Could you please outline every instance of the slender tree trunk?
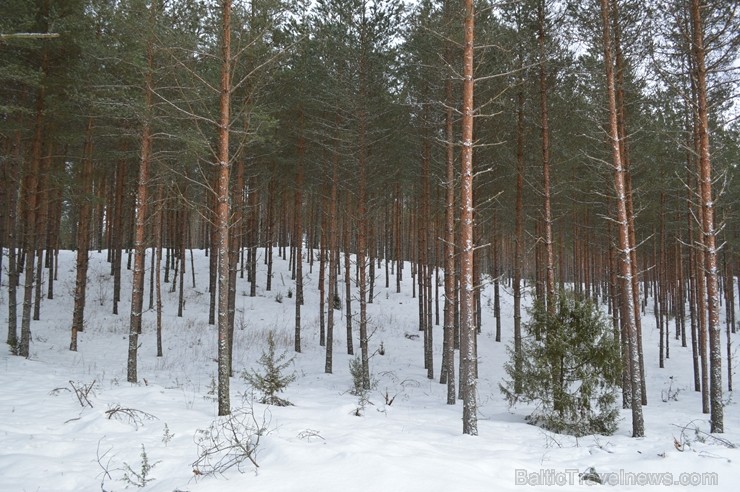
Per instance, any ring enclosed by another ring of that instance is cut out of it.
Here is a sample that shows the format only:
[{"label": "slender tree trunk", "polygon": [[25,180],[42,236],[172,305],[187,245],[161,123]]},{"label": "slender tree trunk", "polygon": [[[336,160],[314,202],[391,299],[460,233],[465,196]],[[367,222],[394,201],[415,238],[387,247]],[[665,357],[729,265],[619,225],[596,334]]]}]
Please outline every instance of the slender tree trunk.
[{"label": "slender tree trunk", "polygon": [[154,231],[155,247],[155,263],[154,267],[156,298],[156,326],[157,348],[157,357],[163,357],[162,330],[162,304],[161,281],[162,240],[161,235],[163,228],[163,188],[161,183],[157,185],[156,206],[156,215]]},{"label": "slender tree trunk", "polygon": [[[331,189],[329,198],[328,251],[329,256],[328,261],[329,276],[327,298],[327,340],[333,345],[334,320],[335,298],[337,295],[337,275],[339,255],[338,248],[338,239],[339,231],[337,217],[337,195],[339,156],[338,152],[334,151],[332,158],[332,166]],[[333,370],[333,348],[327,342],[326,353],[325,372],[330,374]],[[352,354],[352,340],[350,335],[347,342],[348,353]]]},{"label": "slender tree trunk", "polygon": [[[345,299],[346,313],[345,311],[347,347],[348,355],[354,355],[353,341],[352,324],[353,317],[352,308],[351,279],[350,243],[350,234],[351,226],[349,217],[345,216],[343,222],[344,236],[344,254],[345,276]],[[346,207],[348,210],[350,202],[349,194],[346,194],[347,200]]]},{"label": "slender tree trunk", "polygon": [[[34,122],[34,131],[30,157],[25,175],[25,183],[23,187],[25,195],[25,230],[23,254],[25,258],[24,275],[24,291],[22,311],[21,332],[18,355],[28,358],[30,354],[31,326],[31,315],[34,281],[34,261],[37,244],[37,239],[35,234],[37,218],[38,192],[37,194],[43,139],[45,102],[45,90],[43,84],[38,89]],[[45,72],[47,64],[48,56],[44,49],[41,65],[41,74]]]},{"label": "slender tree trunk", "polygon": [[721,349],[721,329],[719,317],[719,298],[716,235],[714,219],[714,204],[712,190],[712,171],[710,157],[709,126],[709,112],[707,100],[707,91],[704,38],[704,32],[700,0],[692,0],[691,9],[694,64],[697,89],[697,116],[699,143],[699,185],[701,206],[703,210],[702,223],[702,232],[705,255],[708,318],[710,377],[711,433],[723,433],[723,419]]},{"label": "slender tree trunk", "polygon": [[[539,85],[540,105],[543,178],[543,214],[545,257],[545,304],[549,313],[554,313],[555,301],[554,258],[552,224],[551,198],[550,159],[550,141],[548,103],[547,67],[546,62],[547,58],[545,42],[546,36],[545,0],[540,0],[538,7],[538,43],[540,52],[539,73]],[[559,374],[553,374],[554,379],[559,379]]]},{"label": "slender tree trunk", "polygon": [[[617,123],[622,161],[625,172],[626,202],[630,243],[637,245],[634,222],[634,213],[632,183],[629,154],[627,143],[626,106],[624,95],[624,65],[621,40],[621,27],[617,0],[611,0],[611,6],[613,15],[615,59],[616,66],[615,81],[615,95],[617,107]],[[636,247],[631,249],[632,287],[636,331],[637,331],[638,356],[641,374],[641,400],[643,405],[647,405],[647,393],[644,375],[644,354],[642,340],[642,326],[640,312],[640,295],[638,269],[637,253]]]},{"label": "slender tree trunk", "polygon": [[112,251],[112,272],[114,279],[113,304],[112,311],[114,315],[118,315],[118,303],[120,302],[121,278],[122,238],[123,240],[122,222],[124,185],[126,170],[126,162],[121,158],[117,164],[115,175],[115,184],[114,203],[111,245]]},{"label": "slender tree trunk", "polygon": [[8,247],[8,323],[7,342],[13,354],[17,354],[18,350],[17,315],[17,287],[19,282],[17,248],[17,240],[16,236],[18,228],[16,213],[18,205],[18,198],[17,191],[19,187],[18,171],[21,161],[20,132],[17,132],[13,147],[13,158],[8,160],[8,178],[6,182],[8,184],[7,199],[8,221],[8,235],[7,239]]},{"label": "slender tree trunk", "polygon": [[[294,240],[295,248],[294,264],[295,268],[295,325],[294,348],[296,352],[301,352],[301,307],[303,303],[303,272],[302,268],[303,240],[303,197],[304,175],[305,142],[304,135],[303,110],[301,110],[299,119],[300,123],[300,133],[298,147],[298,159],[296,175],[295,210],[295,236]],[[330,304],[329,309],[331,317],[332,306]]]},{"label": "slender tree trunk", "polygon": [[429,204],[430,198],[430,171],[431,151],[429,142],[426,138],[423,143],[422,156],[421,196],[419,228],[419,271],[420,287],[419,296],[421,303],[421,327],[424,332],[424,365],[427,371],[427,379],[434,379],[433,360],[433,331],[429,318],[431,270],[430,231],[432,225],[430,208]]},{"label": "slender tree trunk", "polygon": [[[276,187],[275,178],[273,177],[268,184],[268,192],[265,231],[265,261],[267,268],[265,290],[269,292],[272,286],[273,256],[273,246],[275,242],[275,231],[274,216]],[[273,176],[275,175],[273,164]],[[281,247],[278,240],[278,248]]]},{"label": "slender tree trunk", "polygon": [[257,177],[253,175],[250,180],[249,195],[249,209],[251,216],[251,227],[248,236],[251,237],[249,249],[249,270],[250,292],[250,297],[256,297],[257,265],[257,247],[259,239],[259,212],[260,208],[259,195],[257,188]]},{"label": "slender tree trunk", "polygon": [[734,275],[732,261],[725,256],[725,285],[726,307],[726,333],[727,375],[727,387],[730,393],[733,389],[732,341],[731,334],[735,324],[735,306],[734,283]]},{"label": "slender tree trunk", "polygon": [[[151,119],[153,100],[153,33],[151,33],[146,46],[147,68],[145,79],[145,115],[142,132],[141,154],[138,177],[135,214],[134,249],[134,264],[132,284],[132,293],[127,370],[127,380],[131,383],[137,383],[137,366],[138,336],[142,330],[142,320],[145,268],[146,244],[146,222],[148,210],[148,187],[152,140],[151,131]],[[156,12],[156,1],[150,5],[150,29],[153,29]]]},{"label": "slender tree trunk", "polygon": [[[48,225],[49,231],[49,238],[47,257],[49,273],[48,280],[47,299],[54,299],[54,286],[57,279],[58,257],[60,234],[62,215],[62,198],[63,186],[57,182],[51,187],[52,198],[50,204],[50,214],[51,218]],[[54,176],[62,176],[66,160],[67,150],[66,145],[62,158],[54,160],[56,163],[53,170]]]},{"label": "slender tree trunk", "polygon": [[[453,304],[455,299],[455,204],[454,136],[453,94],[452,77],[448,76],[445,81],[445,145],[446,155],[444,240],[443,244],[444,266],[444,288],[443,357],[441,370],[440,383],[447,385],[447,405],[456,405],[455,348],[455,308]],[[450,22],[452,14],[452,0],[444,0],[444,11],[445,19]],[[445,59],[448,64],[452,64],[452,46],[449,40],[445,48]]]},{"label": "slender tree trunk", "polygon": [[[187,244],[188,214],[184,207],[180,210],[178,223],[179,234],[177,235],[179,244],[179,267],[180,273],[179,277],[178,306],[178,317],[182,317],[185,308],[184,289],[184,282],[186,271],[186,250]],[[183,192],[187,197],[187,185]],[[151,285],[153,287],[153,275],[149,275],[152,280]],[[153,288],[150,287],[150,292],[153,292]]]},{"label": "slender tree trunk", "polygon": [[[517,167],[516,190],[515,221],[515,246],[513,287],[514,331],[514,359],[515,371],[514,389],[516,394],[520,394],[523,390],[521,377],[522,365],[522,341],[521,320],[522,278],[524,247],[523,187],[525,170],[524,147],[524,81],[523,78],[520,82],[520,88],[517,94],[517,134],[516,138],[517,144]],[[520,68],[524,64],[520,60]]]},{"label": "slender tree trunk", "polygon": [[229,144],[230,107],[231,81],[231,0],[222,0],[222,26],[220,96],[220,109],[218,165],[217,210],[218,250],[213,253],[218,255],[218,416],[230,415],[230,380],[231,370],[228,314],[229,262],[229,183],[230,167]]},{"label": "slender tree trunk", "polygon": [[[326,312],[326,277],[328,232],[327,201],[328,199],[325,192],[322,201],[320,220],[321,226],[319,254],[319,276],[318,280],[319,298],[319,318],[320,346],[326,346],[326,361],[325,368],[331,369],[331,363],[333,347],[333,331],[327,334],[325,312]],[[327,345],[327,335],[331,337],[330,343]],[[331,304],[332,300],[330,299],[330,304],[329,309],[331,309]]]},{"label": "slender tree trunk", "polygon": [[609,115],[609,141],[614,172],[614,186],[616,194],[619,265],[622,295],[621,299],[623,316],[629,343],[630,357],[632,428],[634,437],[644,437],[644,423],[642,411],[641,390],[641,377],[637,347],[637,337],[632,290],[631,248],[625,194],[625,182],[624,169],[621,158],[618,127],[614,71],[612,56],[608,0],[601,0],[601,10],[603,34],[604,62],[605,66]]},{"label": "slender tree trunk", "polygon": [[92,140],[93,118],[88,118],[80,178],[81,188],[77,236],[76,281],[71,336],[70,351],[77,351],[78,345],[78,332],[83,331],[87,283],[88,263],[88,253],[90,237],[90,232],[92,181]]},{"label": "slender tree trunk", "polygon": [[[218,263],[219,259],[218,248],[219,241],[217,223],[218,219],[217,214],[217,210],[218,204],[217,197],[214,193],[213,197],[211,210],[207,212],[211,217],[209,242],[210,246],[209,269],[209,318],[208,325],[216,325],[216,311],[218,287]],[[165,259],[165,275],[164,282],[168,282],[169,258],[169,247]],[[214,167],[212,176],[214,189],[218,186],[218,170]]]},{"label": "slender tree trunk", "polygon": [[232,187],[232,221],[229,228],[229,270],[228,317],[229,345],[228,349],[229,369],[230,374],[233,375],[233,359],[234,337],[236,304],[237,276],[239,256],[241,248],[241,230],[243,218],[243,195],[245,183],[245,164],[243,159],[239,159],[236,168],[236,175]]},{"label": "slender tree trunk", "polygon": [[461,285],[460,299],[461,315],[460,341],[462,363],[460,381],[463,398],[463,434],[478,435],[476,394],[477,390],[476,366],[477,362],[475,355],[476,333],[474,319],[474,296],[473,273],[474,250],[473,237],[473,140],[474,112],[473,100],[474,86],[473,72],[474,14],[473,0],[465,0],[464,42],[463,61],[462,136],[461,173],[461,213],[460,217],[461,271],[460,281]]},{"label": "slender tree trunk", "polygon": [[396,293],[401,293],[401,286],[403,265],[403,261],[401,249],[402,219],[402,199],[400,189],[400,184],[397,182],[395,186],[395,193],[396,197],[395,204],[395,215],[394,220],[396,233],[395,238],[396,275]]},{"label": "slender tree trunk", "polygon": [[44,252],[47,241],[48,207],[49,200],[48,177],[51,167],[53,151],[53,143],[48,143],[47,155],[41,161],[37,193],[38,198],[37,205],[38,214],[36,224],[36,230],[35,234],[37,239],[36,257],[36,277],[34,301],[33,314],[33,320],[39,320],[42,297],[42,287],[44,267]]},{"label": "slender tree trunk", "polygon": [[[492,272],[494,279],[494,303],[493,307],[496,327],[495,332],[495,342],[501,342],[502,323],[501,314],[500,291],[500,286],[501,274],[499,260],[499,242],[496,236],[497,232],[494,227],[494,234],[492,238]],[[482,312],[482,304],[479,308],[479,327],[482,322],[481,318]]]}]

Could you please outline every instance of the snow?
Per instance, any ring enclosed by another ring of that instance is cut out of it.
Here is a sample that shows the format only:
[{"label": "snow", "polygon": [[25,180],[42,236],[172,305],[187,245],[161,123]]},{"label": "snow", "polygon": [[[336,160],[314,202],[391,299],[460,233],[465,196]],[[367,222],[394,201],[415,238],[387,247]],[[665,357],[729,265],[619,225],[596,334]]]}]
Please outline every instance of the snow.
[{"label": "snow", "polygon": [[[375,284],[376,300],[368,305],[372,378],[376,383],[361,417],[354,415],[359,399],[351,393],[343,314],[335,310],[334,374],[324,374],[324,351],[318,342],[318,263],[311,274],[304,264],[303,351],[293,359],[297,378],[282,395],[295,405],[277,408],[253,403],[254,416],[268,428],[257,450],[258,469],[248,463],[216,476],[197,476],[192,470],[197,457],[196,430],[207,429],[216,417],[215,389],[217,342],[216,326],[208,326],[207,257],[196,251],[196,289],[187,271],[185,317],[177,318],[177,295],[164,283],[164,357],[156,358],[155,311],[144,312],[138,370],[140,384],[126,383],[131,272],[124,270],[120,315],[111,315],[112,284],[105,253],[91,253],[85,332],[80,333],[78,353],[68,351],[74,287],[74,252],[61,252],[55,300],[43,300],[41,320],[33,322],[30,359],[0,353],[0,491],[72,491],[136,489],[123,480],[128,467],[140,472],[142,444],[151,466],[146,491],[396,491],[499,491],[588,488],[590,482],[579,483],[579,473],[592,469],[624,490],[664,489],[667,480],[714,478],[718,483],[712,487],[676,486],[675,490],[733,490],[740,481],[740,451],[709,435],[709,416],[702,414],[700,394],[693,391],[691,351],[673,340],[665,370],[657,368],[658,332],[651,311],[642,319],[649,405],[644,407],[646,438],[632,439],[629,409],[625,411],[616,435],[575,438],[552,433],[524,423],[527,407],[508,409],[499,391],[507,345],[513,337],[513,300],[508,289],[502,287],[503,343],[495,343],[491,284],[484,291],[483,333],[479,338],[478,437],[462,435],[462,404],[446,406],[446,387],[428,379],[423,364],[423,340],[404,337],[418,332],[418,301],[411,298],[411,278],[405,274],[402,293],[396,294],[394,278],[388,290],[381,275]],[[279,350],[292,354],[295,304],[287,262],[275,255],[273,292],[263,292],[266,267],[260,257],[257,298],[248,297],[248,280],[238,278],[232,409],[242,405],[242,395],[250,393],[239,372],[256,366],[269,330],[276,330]],[[740,446],[740,408],[726,391],[725,433],[715,437]],[[435,374],[439,373],[442,349],[441,327],[435,326]],[[82,406],[72,389],[93,384],[88,397],[92,406]],[[7,286],[0,293],[0,315],[7,321]],[[133,410],[134,418],[106,412],[119,407]],[[666,398],[669,386],[678,393],[675,400]],[[643,480],[658,481],[659,485],[639,485]],[[374,353],[382,342],[386,355]]]}]

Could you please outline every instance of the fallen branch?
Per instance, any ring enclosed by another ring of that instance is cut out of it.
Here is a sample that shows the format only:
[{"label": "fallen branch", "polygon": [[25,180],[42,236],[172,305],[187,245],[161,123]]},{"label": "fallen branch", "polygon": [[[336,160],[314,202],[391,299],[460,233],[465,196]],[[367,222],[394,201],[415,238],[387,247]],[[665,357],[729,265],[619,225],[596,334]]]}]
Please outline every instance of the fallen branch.
[{"label": "fallen branch", "polygon": [[80,386],[76,386],[74,382],[70,380],[69,383],[73,389],[76,396],[80,404],[84,408],[86,405],[93,409],[93,405],[90,400],[89,396],[93,389],[96,382],[95,380],[88,384],[76,383]]},{"label": "fallen branch", "polygon": [[139,426],[144,424],[145,421],[158,420],[157,417],[147,412],[131,408],[123,407],[116,405],[115,406],[105,411],[105,413],[109,420],[115,418],[120,421],[132,424],[137,430]]}]

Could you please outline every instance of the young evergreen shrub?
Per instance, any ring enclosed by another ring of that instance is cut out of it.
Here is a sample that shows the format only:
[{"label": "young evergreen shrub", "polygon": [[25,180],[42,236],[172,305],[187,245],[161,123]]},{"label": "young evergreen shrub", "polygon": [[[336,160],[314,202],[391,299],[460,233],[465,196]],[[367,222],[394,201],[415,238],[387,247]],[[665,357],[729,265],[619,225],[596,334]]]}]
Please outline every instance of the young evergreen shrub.
[{"label": "young evergreen shrub", "polygon": [[262,393],[262,397],[259,399],[260,403],[279,406],[288,406],[293,405],[289,401],[278,396],[288,385],[296,379],[295,373],[286,374],[286,369],[292,364],[294,357],[288,358],[286,351],[277,356],[276,349],[276,344],[272,330],[269,331],[267,341],[267,352],[263,351],[259,361],[262,371],[244,371],[242,375],[243,379],[256,390]]},{"label": "young evergreen shrub", "polygon": [[[523,337],[520,364],[516,364],[513,348],[509,347],[510,360],[504,365],[508,377],[500,387],[510,406],[520,402],[537,404],[537,409],[527,418],[530,422],[556,432],[579,436],[591,434],[611,435],[616,430],[619,413],[617,398],[621,376],[621,362],[619,346],[609,325],[596,305],[589,300],[577,298],[573,293],[561,292],[557,299],[554,314],[549,314],[541,303],[536,303],[530,311],[530,321],[524,325],[526,333]],[[522,393],[515,393],[514,382],[518,378],[521,382]],[[517,365],[522,369],[517,374]]]},{"label": "young evergreen shrub", "polygon": [[349,369],[352,380],[353,387],[351,388],[350,393],[358,397],[358,406],[352,413],[356,416],[363,416],[365,408],[370,404],[369,395],[370,391],[375,385],[373,382],[369,381],[365,378],[362,366],[362,359],[359,355],[349,360]]}]

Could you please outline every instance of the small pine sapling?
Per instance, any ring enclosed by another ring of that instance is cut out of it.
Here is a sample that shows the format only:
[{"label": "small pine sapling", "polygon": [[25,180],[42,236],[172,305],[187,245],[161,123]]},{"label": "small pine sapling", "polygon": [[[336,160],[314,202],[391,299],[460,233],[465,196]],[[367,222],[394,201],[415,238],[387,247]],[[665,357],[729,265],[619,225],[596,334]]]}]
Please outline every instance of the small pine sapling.
[{"label": "small pine sapling", "polygon": [[169,443],[174,437],[174,435],[170,430],[167,424],[165,422],[163,431],[162,442],[166,447]]},{"label": "small pine sapling", "polygon": [[124,475],[122,479],[126,484],[135,486],[141,488],[146,486],[147,484],[155,479],[150,476],[152,469],[160,462],[150,463],[146,450],[142,443],[141,448],[139,470],[137,471],[132,468],[128,463],[124,462]]},{"label": "small pine sapling", "polygon": [[370,389],[375,386],[374,382],[366,382],[362,368],[362,360],[360,356],[357,356],[349,361],[349,369],[352,380],[353,387],[351,388],[350,393],[358,397],[358,406],[352,413],[356,416],[363,416],[365,407],[369,404],[372,404],[369,399]]},{"label": "small pine sapling", "polygon": [[279,406],[289,406],[293,404],[289,401],[278,396],[288,385],[296,379],[295,373],[286,374],[286,369],[293,363],[294,357],[288,358],[287,352],[283,352],[279,356],[276,352],[276,342],[272,331],[269,331],[267,341],[267,352],[263,351],[258,363],[263,370],[260,372],[253,370],[243,372],[242,377],[247,383],[262,394],[259,402],[265,404]]},{"label": "small pine sapling", "polygon": [[[531,319],[525,326],[526,334],[523,338],[521,360],[516,363],[513,349],[509,347],[510,359],[505,365],[507,377],[499,387],[511,407],[520,402],[536,404],[538,408],[527,418],[530,422],[552,431],[579,436],[591,434],[611,434],[616,431],[619,412],[616,398],[621,378],[621,360],[619,346],[609,325],[596,305],[587,299],[580,299],[571,293],[561,292],[556,301],[555,313],[549,313],[539,302],[530,311]],[[521,382],[522,392],[515,391],[516,380]]]}]

